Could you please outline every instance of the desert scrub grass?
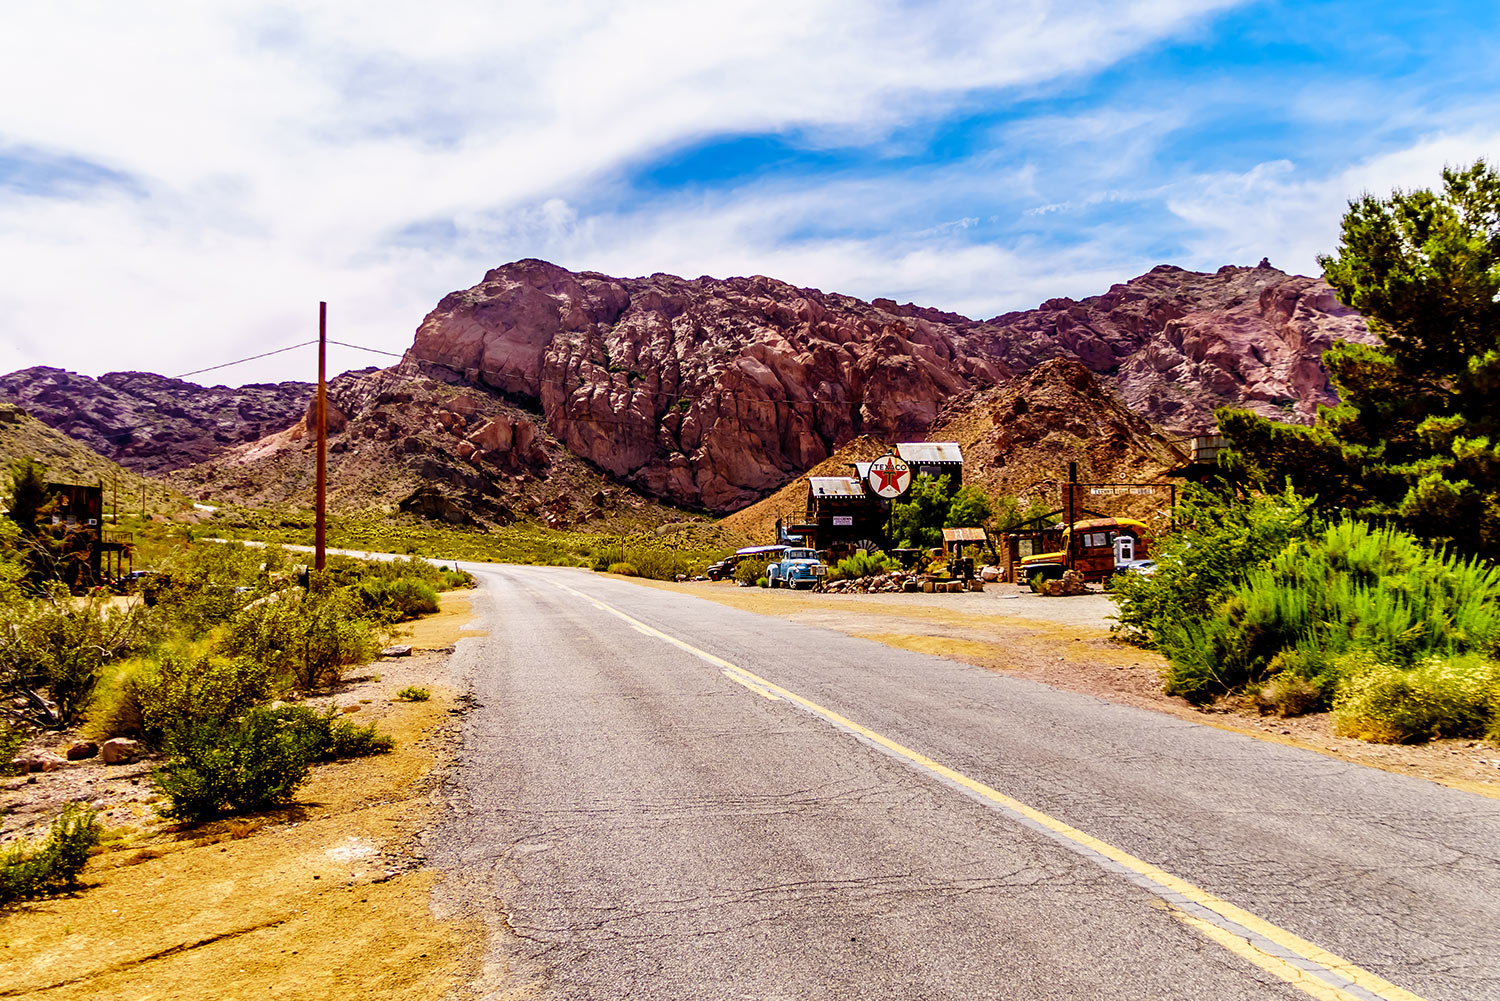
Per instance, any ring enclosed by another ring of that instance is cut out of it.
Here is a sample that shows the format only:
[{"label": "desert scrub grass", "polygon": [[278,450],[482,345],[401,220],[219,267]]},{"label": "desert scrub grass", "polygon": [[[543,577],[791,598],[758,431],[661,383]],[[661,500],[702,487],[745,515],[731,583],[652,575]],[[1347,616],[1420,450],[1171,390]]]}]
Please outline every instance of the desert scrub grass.
[{"label": "desert scrub grass", "polygon": [[438,595],[434,586],[425,580],[409,577],[393,579],[378,578],[366,580],[357,585],[356,592],[370,615],[384,622],[392,623],[406,621],[439,611]]},{"label": "desert scrub grass", "polygon": [[1409,668],[1384,662],[1364,663],[1342,679],[1332,705],[1336,734],[1379,743],[1413,743],[1441,737],[1477,737],[1493,731],[1500,688],[1500,671],[1495,663],[1471,656],[1432,658]]},{"label": "desert scrub grass", "polygon": [[38,842],[26,842],[10,845],[0,852],[0,905],[77,889],[79,876],[92,849],[99,843],[102,833],[95,809],[70,802],[53,822],[45,839]]},{"label": "desert scrub grass", "polygon": [[424,702],[429,700],[431,696],[430,692],[426,687],[412,686],[408,686],[397,693],[396,698],[403,701],[416,702]]},{"label": "desert scrub grass", "polygon": [[634,565],[628,562],[617,562],[607,566],[607,572],[613,574],[624,576],[636,577],[641,575]]}]

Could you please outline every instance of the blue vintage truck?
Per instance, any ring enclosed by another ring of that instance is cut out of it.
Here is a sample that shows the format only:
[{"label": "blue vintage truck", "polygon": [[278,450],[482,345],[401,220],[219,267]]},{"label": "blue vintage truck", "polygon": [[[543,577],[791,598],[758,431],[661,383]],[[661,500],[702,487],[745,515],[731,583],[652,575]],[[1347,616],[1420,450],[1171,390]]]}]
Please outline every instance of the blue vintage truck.
[{"label": "blue vintage truck", "polygon": [[782,555],[780,561],[769,564],[766,574],[770,587],[815,588],[826,578],[827,568],[821,560],[817,551],[811,549],[789,548]]}]

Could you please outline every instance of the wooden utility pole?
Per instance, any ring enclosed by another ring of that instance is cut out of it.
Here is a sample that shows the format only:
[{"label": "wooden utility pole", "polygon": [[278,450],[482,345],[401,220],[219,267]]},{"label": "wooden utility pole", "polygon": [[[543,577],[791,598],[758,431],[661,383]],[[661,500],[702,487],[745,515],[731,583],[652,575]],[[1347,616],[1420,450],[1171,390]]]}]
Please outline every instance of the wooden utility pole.
[{"label": "wooden utility pole", "polygon": [[315,542],[315,570],[322,570],[325,566],[326,492],[326,302],[320,302],[319,309],[318,377],[315,412],[316,430]]},{"label": "wooden utility pole", "polygon": [[1072,569],[1074,565],[1073,555],[1077,541],[1074,526],[1076,519],[1076,495],[1078,487],[1077,478],[1077,462],[1070,462],[1068,467],[1069,479],[1067,490],[1067,532],[1068,544],[1064,562],[1065,568]]}]

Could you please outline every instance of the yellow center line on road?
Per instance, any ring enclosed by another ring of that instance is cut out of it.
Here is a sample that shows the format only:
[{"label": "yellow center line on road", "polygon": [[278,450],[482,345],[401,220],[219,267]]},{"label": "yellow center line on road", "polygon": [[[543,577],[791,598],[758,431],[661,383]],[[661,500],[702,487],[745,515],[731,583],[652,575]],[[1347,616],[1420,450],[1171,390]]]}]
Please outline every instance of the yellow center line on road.
[{"label": "yellow center line on road", "polygon": [[555,580],[557,586],[632,626],[636,631],[658,639],[719,668],[726,677],[766,697],[783,699],[962,791],[1125,877],[1165,901],[1179,920],[1235,954],[1320,1001],[1423,1001],[1422,997],[1112,845],[964,775],[820,705],[732,663],[655,628],[610,605]]}]

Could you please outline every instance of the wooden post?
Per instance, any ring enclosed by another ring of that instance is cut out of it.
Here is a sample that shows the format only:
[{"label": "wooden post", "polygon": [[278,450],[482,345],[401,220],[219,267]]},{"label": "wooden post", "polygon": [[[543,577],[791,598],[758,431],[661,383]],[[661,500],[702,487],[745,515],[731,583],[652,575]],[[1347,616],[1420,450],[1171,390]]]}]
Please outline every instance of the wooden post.
[{"label": "wooden post", "polygon": [[1077,541],[1074,527],[1076,516],[1077,462],[1069,462],[1069,481],[1067,487],[1067,523],[1066,527],[1068,541],[1064,561],[1065,569],[1074,569],[1074,549]]},{"label": "wooden post", "polygon": [[315,411],[316,431],[315,535],[315,570],[323,570],[325,566],[326,504],[326,314],[326,302],[319,302],[318,378]]}]

